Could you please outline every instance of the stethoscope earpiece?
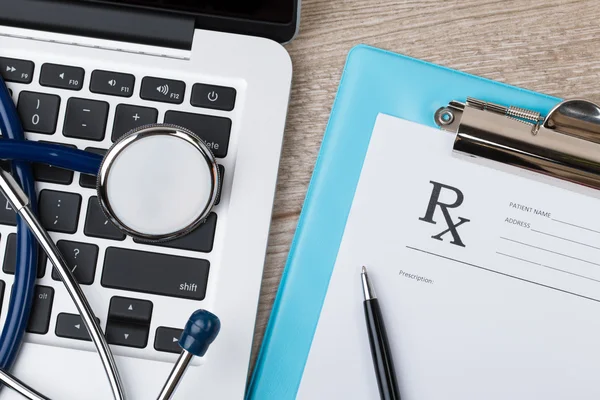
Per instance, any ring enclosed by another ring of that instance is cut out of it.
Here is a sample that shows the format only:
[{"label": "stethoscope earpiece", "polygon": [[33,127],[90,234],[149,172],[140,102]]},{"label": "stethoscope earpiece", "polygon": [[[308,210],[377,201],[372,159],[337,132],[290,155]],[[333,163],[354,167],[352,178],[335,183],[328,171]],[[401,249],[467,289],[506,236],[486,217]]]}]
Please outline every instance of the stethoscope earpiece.
[{"label": "stethoscope earpiece", "polygon": [[179,341],[179,345],[188,352],[196,356],[200,357],[204,356],[210,345],[216,338],[220,330],[221,324],[219,318],[215,315],[205,310],[196,310],[190,317]]},{"label": "stethoscope earpiece", "polygon": [[180,380],[187,368],[191,360],[195,356],[203,357],[209,347],[216,338],[220,330],[221,324],[219,318],[215,315],[203,309],[194,312],[190,317],[180,338],[179,343],[183,350],[172,370],[158,398],[159,399],[170,399],[175,391]]}]

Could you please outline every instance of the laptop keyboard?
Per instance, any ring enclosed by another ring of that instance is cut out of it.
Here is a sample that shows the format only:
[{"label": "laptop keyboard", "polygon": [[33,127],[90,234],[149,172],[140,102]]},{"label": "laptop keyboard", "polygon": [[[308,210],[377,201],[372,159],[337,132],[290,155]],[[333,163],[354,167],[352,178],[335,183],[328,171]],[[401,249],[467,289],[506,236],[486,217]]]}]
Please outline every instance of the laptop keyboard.
[{"label": "laptop keyboard", "polygon": [[[36,163],[34,173],[38,187],[39,215],[42,224],[52,235],[79,283],[87,294],[94,293],[91,303],[115,353],[139,358],[164,359],[164,354],[180,352],[176,342],[185,320],[175,323],[156,311],[177,307],[192,311],[206,306],[205,301],[211,289],[209,281],[218,244],[215,239],[226,204],[219,204],[202,225],[188,235],[173,241],[155,244],[141,243],[127,237],[104,217],[95,193],[96,177]],[[0,71],[10,89],[28,139],[63,144],[103,155],[108,147],[131,129],[151,123],[164,122],[189,128],[204,140],[217,158],[224,186],[218,196],[226,193],[231,165],[230,143],[237,92],[234,88],[203,82],[187,83],[174,77],[146,76],[137,71],[98,69],[89,70],[75,65],[0,57]],[[89,349],[80,345],[90,339],[80,317],[65,298],[66,294],[56,273],[43,255],[38,266],[38,283],[26,340],[44,344]],[[16,247],[16,216],[6,201],[0,201],[0,248],[5,247],[2,272],[14,276]],[[4,278],[0,282],[0,299],[7,307],[11,283]],[[64,300],[54,301],[59,294]]]}]

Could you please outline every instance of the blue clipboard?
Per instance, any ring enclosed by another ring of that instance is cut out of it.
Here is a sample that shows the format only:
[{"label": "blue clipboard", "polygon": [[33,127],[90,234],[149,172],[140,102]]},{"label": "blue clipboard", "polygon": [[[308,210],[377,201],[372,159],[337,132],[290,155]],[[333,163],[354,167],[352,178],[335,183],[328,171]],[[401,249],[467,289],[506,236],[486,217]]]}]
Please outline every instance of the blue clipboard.
[{"label": "blue clipboard", "polygon": [[[303,208],[257,363],[247,394],[248,400],[295,400],[339,248],[377,115],[383,113],[437,128],[433,118],[435,111],[453,100],[465,101],[468,96],[495,103],[520,106],[546,114],[560,99],[471,75],[380,49],[359,45],[350,51],[335,102]],[[397,149],[400,155],[404,149]]]}]

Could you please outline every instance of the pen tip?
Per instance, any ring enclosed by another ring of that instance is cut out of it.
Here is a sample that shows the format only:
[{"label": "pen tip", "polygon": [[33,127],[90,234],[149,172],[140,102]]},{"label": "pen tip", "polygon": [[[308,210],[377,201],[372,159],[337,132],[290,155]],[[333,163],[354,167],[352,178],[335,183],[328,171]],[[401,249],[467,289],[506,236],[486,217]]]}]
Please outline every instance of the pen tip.
[{"label": "pen tip", "polygon": [[372,286],[370,281],[368,277],[367,270],[365,266],[362,266],[362,270],[361,277],[362,284],[364,297],[365,300],[370,300],[375,298],[376,297]]}]

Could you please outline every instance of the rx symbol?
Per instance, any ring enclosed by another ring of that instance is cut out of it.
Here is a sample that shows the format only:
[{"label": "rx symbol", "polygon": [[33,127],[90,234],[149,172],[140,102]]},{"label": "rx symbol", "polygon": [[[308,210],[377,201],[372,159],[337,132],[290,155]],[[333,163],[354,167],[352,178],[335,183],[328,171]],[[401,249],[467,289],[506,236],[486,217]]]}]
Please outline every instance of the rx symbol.
[{"label": "rx symbol", "polygon": [[[457,188],[442,184],[434,181],[429,181],[433,186],[432,193],[426,211],[425,216],[419,219],[419,220],[433,224],[437,224],[434,218],[436,209],[440,208],[446,224],[449,227],[431,238],[438,240],[443,241],[442,237],[449,232],[452,236],[450,243],[458,246],[465,247],[465,246],[460,237],[457,228],[463,224],[470,221],[468,218],[458,217],[458,221],[455,223],[450,214],[449,209],[453,209],[457,208],[463,203],[464,197],[463,193]],[[454,192],[456,199],[453,203],[444,203],[439,200],[443,190]]]}]

